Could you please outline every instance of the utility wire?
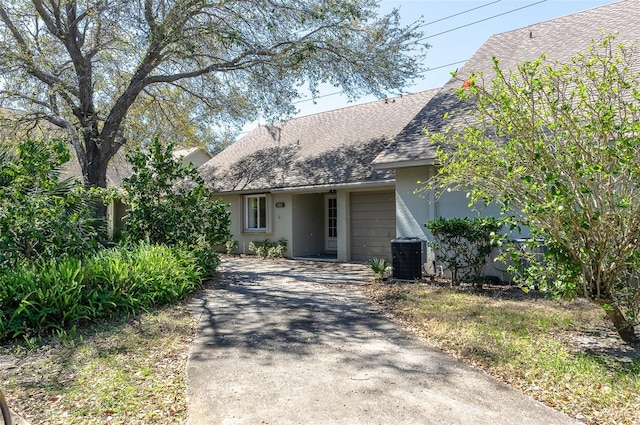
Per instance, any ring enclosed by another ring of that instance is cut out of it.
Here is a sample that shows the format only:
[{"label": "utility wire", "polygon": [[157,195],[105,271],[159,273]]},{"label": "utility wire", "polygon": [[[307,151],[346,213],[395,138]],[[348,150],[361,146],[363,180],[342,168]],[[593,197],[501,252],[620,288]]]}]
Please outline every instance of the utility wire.
[{"label": "utility wire", "polygon": [[[447,33],[451,32],[502,16],[521,10],[546,2],[548,0],[541,0],[536,2],[498,14],[476,21],[444,31],[424,37],[418,40],[418,42]],[[500,0],[494,0],[494,1],[454,14],[420,25],[418,28],[420,28],[458,16],[490,5],[502,1]],[[303,99],[293,102],[293,104],[299,104],[345,93],[343,90],[326,94],[313,98],[309,98]],[[444,68],[454,65],[466,62],[467,59],[447,64],[428,68],[426,72]],[[253,130],[251,130],[239,133],[239,135],[245,134]]]},{"label": "utility wire", "polygon": [[546,2],[548,0],[541,0],[531,4],[514,9],[498,14],[476,21],[468,23],[464,25],[460,26],[447,30],[421,38],[422,39],[416,40],[419,42],[434,37],[454,31],[473,25],[496,18],[502,16],[524,9]]},{"label": "utility wire", "polygon": [[[546,2],[548,0],[540,0],[540,1],[514,9],[498,14],[473,22],[428,36],[418,40],[419,41],[423,41],[423,40],[460,29],[502,16]],[[423,24],[419,28],[438,22],[446,20],[499,2],[502,0],[494,0],[494,1],[454,14]],[[294,104],[298,104],[336,95],[343,94],[343,91],[339,91],[312,98],[302,99],[292,103]],[[462,60],[444,65],[428,68],[426,72],[427,72],[466,62],[466,60]]]},{"label": "utility wire", "polygon": [[428,22],[418,26],[418,27],[415,28],[422,28],[435,23],[450,19],[451,18],[462,15],[475,10],[500,2],[502,0],[494,0],[494,1],[469,9],[465,10],[461,12],[450,15],[433,21]]},{"label": "utility wire", "polygon": [[[307,102],[336,95],[343,94],[345,91],[339,91],[330,93],[314,98],[309,98],[303,99],[293,102],[293,104],[298,104]],[[454,65],[460,64],[466,62],[466,59],[460,61],[454,62],[447,64],[428,68],[425,72],[431,71],[448,67]],[[253,129],[238,133],[238,136],[250,133]],[[416,92],[408,92],[404,95],[410,95]]]},{"label": "utility wire", "polygon": [[[319,99],[336,95],[343,94],[345,91],[338,91],[326,94],[312,98],[306,98],[291,103],[298,104],[316,100]],[[460,64],[465,62],[468,60],[464,59],[466,60],[462,60],[442,65],[435,67],[430,67],[424,72],[428,72],[448,67],[454,65]],[[409,92],[407,94],[415,94]]]}]

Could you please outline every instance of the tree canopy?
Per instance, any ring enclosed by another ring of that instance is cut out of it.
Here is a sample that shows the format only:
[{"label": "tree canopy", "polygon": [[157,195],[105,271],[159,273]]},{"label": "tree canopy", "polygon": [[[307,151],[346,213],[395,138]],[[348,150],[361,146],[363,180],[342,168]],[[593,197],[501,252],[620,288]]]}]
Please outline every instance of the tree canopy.
[{"label": "tree canopy", "polygon": [[425,46],[417,42],[421,35],[416,25],[402,26],[397,10],[385,16],[377,16],[377,0],[17,0],[0,4],[0,74],[0,105],[27,112],[26,118],[44,120],[66,130],[75,149],[86,184],[105,187],[107,164],[116,152],[130,140],[150,139],[153,133],[169,126],[179,127],[190,137],[200,137],[212,128],[222,129],[262,116],[270,119],[293,112],[292,102],[306,86],[316,95],[319,83],[328,83],[340,87],[350,98],[369,92],[382,97],[387,91],[398,90],[421,73],[421,61]]},{"label": "tree canopy", "polygon": [[640,294],[638,275],[640,268],[640,92],[639,53],[636,46],[617,44],[612,35],[593,42],[585,52],[579,53],[565,63],[552,62],[545,58],[523,63],[511,70],[502,69],[498,60],[494,60],[495,79],[476,73],[458,91],[463,100],[474,102],[476,112],[465,129],[433,137],[449,147],[440,151],[441,170],[433,184],[463,188],[469,191],[473,202],[481,200],[500,203],[521,224],[530,226],[533,237],[542,239],[549,249],[542,267],[536,268],[536,283],[567,296],[583,296],[603,307],[622,339],[633,344],[640,342],[634,331],[639,316]]}]

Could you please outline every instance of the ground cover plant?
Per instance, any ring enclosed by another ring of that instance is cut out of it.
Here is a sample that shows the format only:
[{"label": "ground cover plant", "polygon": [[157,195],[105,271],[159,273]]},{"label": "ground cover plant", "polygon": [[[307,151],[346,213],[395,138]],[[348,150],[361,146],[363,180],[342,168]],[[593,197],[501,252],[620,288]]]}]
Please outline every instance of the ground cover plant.
[{"label": "ground cover plant", "polygon": [[468,284],[453,288],[446,281],[439,284],[426,283],[382,285],[376,284],[368,286],[367,293],[388,314],[412,332],[426,339],[455,356],[483,369],[548,405],[590,424],[640,424],[640,351],[624,343],[617,338],[601,309],[585,300],[578,300],[572,303],[549,299],[535,291],[526,294],[519,288],[493,286],[481,292]]},{"label": "ground cover plant", "polygon": [[195,255],[189,251],[158,245],[141,244],[134,246],[104,250],[83,260],[68,257],[37,264],[28,264],[12,269],[0,269],[0,340],[20,338],[33,339],[44,335],[74,333],[78,326],[103,318],[132,315],[155,306],[171,303],[183,299],[201,285],[203,276],[202,270]]},{"label": "ground cover plant", "polygon": [[0,347],[0,384],[12,408],[34,425],[72,424],[183,424],[186,418],[186,378],[185,373],[188,351],[197,327],[197,318],[188,312],[183,303],[143,313],[127,320],[116,319],[80,330],[74,338],[46,340],[35,346],[14,343]]},{"label": "ground cover plant", "polygon": [[279,258],[283,257],[286,253],[287,246],[288,242],[285,238],[281,238],[276,241],[272,241],[268,239],[263,240],[259,241],[251,241],[249,245],[249,250],[255,253],[255,254],[264,258]]}]

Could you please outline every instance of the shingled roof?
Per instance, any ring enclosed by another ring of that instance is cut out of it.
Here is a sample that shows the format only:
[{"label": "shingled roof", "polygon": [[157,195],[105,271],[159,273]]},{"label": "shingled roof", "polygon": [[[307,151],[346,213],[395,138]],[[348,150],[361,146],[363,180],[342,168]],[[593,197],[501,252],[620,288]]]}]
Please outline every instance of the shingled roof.
[{"label": "shingled roof", "polygon": [[379,171],[372,168],[371,163],[387,144],[395,138],[419,113],[438,90],[429,90],[422,92],[297,118],[267,126],[260,126],[227,148],[201,167],[200,172],[209,186],[216,192],[252,192],[276,189],[311,187],[359,183],[393,181],[395,177],[392,170]]},{"label": "shingled roof", "polygon": [[[413,127],[421,125],[430,132],[441,132],[466,122],[469,118],[468,111],[472,109],[470,104],[459,101],[456,91],[472,72],[482,72],[486,81],[490,81],[495,74],[493,70],[493,58],[499,58],[501,69],[514,69],[517,64],[536,59],[545,53],[549,61],[565,62],[577,53],[586,50],[591,41],[601,38],[603,34],[617,33],[616,42],[640,41],[640,0],[624,0],[618,2],[495,35],[489,38],[458,72],[427,104],[422,115],[428,118],[422,122],[414,122]],[[429,164],[435,163],[436,155],[434,147],[426,135],[409,128],[375,158],[373,163],[376,168],[383,169]],[[446,120],[442,117],[448,112],[453,117]]]}]

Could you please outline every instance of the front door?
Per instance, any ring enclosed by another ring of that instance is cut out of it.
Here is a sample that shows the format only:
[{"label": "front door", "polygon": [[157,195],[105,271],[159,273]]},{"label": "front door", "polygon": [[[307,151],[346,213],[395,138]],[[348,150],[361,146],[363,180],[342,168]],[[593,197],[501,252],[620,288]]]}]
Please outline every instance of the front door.
[{"label": "front door", "polygon": [[325,199],[325,250],[328,252],[337,252],[337,198],[334,196],[327,196]]}]

